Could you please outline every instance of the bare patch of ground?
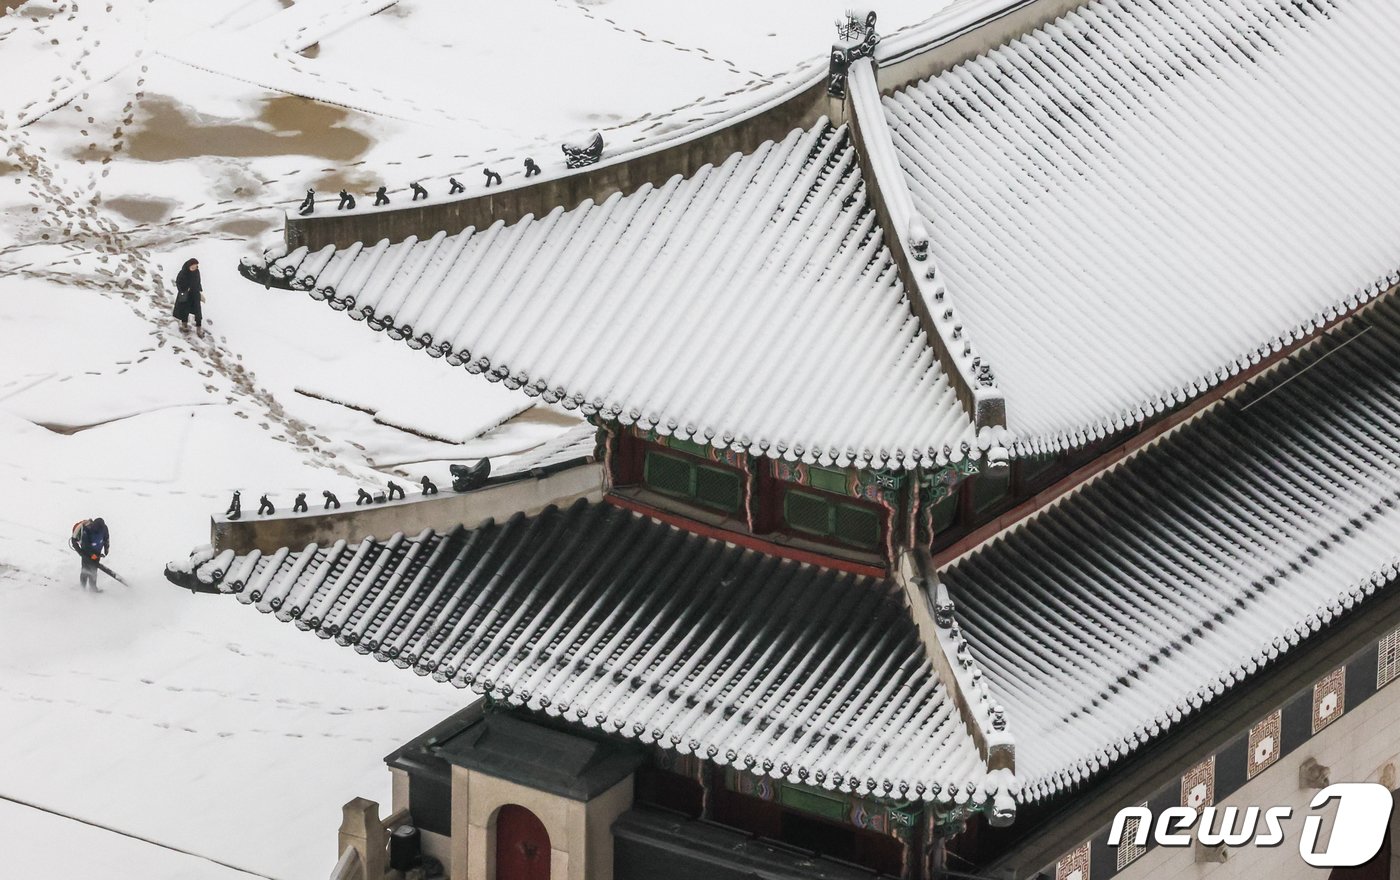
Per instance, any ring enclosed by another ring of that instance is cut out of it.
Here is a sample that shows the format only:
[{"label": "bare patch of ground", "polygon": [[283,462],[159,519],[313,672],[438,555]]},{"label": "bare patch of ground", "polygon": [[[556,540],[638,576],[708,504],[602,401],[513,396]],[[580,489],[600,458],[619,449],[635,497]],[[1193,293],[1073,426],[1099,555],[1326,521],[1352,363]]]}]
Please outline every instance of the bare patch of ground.
[{"label": "bare patch of ground", "polygon": [[252,239],[258,238],[273,228],[274,222],[252,218],[239,219],[226,221],[215,227],[215,232],[224,233],[241,238]]},{"label": "bare patch of ground", "polygon": [[157,198],[144,198],[129,196],[124,196],[105,200],[103,206],[137,223],[158,223],[164,221],[171,213],[176,204],[171,200]]},{"label": "bare patch of ground", "polygon": [[144,119],[130,132],[128,152],[132,158],[147,161],[165,161],[203,156],[261,157],[303,154],[346,163],[361,156],[372,143],[367,136],[345,125],[350,115],[346,110],[296,96],[276,95],[263,100],[256,125],[234,120],[203,117],[191,107],[164,96],[153,97],[142,104]]}]

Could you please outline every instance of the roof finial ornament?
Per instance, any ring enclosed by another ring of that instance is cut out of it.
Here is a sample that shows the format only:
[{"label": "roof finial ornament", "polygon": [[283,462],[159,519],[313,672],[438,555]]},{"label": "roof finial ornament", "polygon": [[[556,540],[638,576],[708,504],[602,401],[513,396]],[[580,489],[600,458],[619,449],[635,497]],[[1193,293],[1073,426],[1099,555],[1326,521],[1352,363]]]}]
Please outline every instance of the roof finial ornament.
[{"label": "roof finial ornament", "polygon": [[908,242],[915,259],[920,262],[927,261],[929,253],[929,241],[930,237],[928,229],[922,218],[915,216],[910,221],[908,231]]},{"label": "roof finial ornament", "polygon": [[851,65],[860,58],[873,57],[875,48],[881,39],[875,30],[876,12],[849,8],[844,19],[838,19],[836,23],[838,38],[831,51],[828,85],[828,92],[832,97],[845,98],[847,73]]},{"label": "roof finial ornament", "polygon": [[941,629],[951,629],[955,624],[955,607],[945,586],[940,582],[937,586],[935,593],[935,623]]},{"label": "roof finial ornament", "polygon": [[471,491],[484,485],[490,474],[491,464],[489,457],[484,457],[471,466],[461,465],[451,465],[449,469],[452,477],[454,491],[461,492]]},{"label": "roof finial ornament", "polygon": [[597,163],[600,159],[605,145],[601,131],[594,131],[588,141],[584,143],[564,143],[561,148],[566,158],[566,166],[571,169],[581,168]]}]

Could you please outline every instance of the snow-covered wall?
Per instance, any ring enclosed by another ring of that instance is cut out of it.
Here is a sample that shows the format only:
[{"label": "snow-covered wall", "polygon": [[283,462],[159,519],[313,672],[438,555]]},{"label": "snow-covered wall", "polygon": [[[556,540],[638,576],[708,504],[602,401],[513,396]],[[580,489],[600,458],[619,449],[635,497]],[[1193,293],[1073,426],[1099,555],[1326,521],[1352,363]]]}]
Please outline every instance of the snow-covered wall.
[{"label": "snow-covered wall", "polygon": [[448,530],[459,524],[471,527],[491,519],[503,519],[520,511],[532,516],[551,505],[565,506],[580,498],[602,499],[603,472],[600,464],[585,464],[537,479],[525,479],[461,493],[445,491],[430,497],[411,497],[407,500],[356,506],[347,497],[339,510],[324,511],[317,503],[307,513],[245,518],[232,521],[222,517],[213,520],[211,540],[217,551],[233,550],[241,554],[257,549],[269,554],[285,546],[326,545],[339,540],[356,543],[367,537],[385,537],[400,532],[411,535],[428,528]]}]

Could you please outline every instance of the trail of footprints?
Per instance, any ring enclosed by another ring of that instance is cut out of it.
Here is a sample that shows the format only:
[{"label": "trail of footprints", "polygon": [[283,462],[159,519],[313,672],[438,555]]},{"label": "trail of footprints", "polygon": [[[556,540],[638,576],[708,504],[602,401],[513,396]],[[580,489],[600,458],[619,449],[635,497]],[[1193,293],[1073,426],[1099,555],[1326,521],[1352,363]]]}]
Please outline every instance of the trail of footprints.
[{"label": "trail of footprints", "polygon": [[[168,348],[205,379],[221,376],[228,384],[226,401],[235,404],[235,413],[246,419],[248,414],[238,402],[251,404],[263,412],[259,422],[282,432],[274,437],[288,441],[318,463],[347,477],[355,474],[319,446],[331,442],[323,436],[311,434],[307,426],[292,418],[270,393],[256,384],[255,377],[212,337],[201,343],[167,336],[173,302],[147,248],[135,242],[114,221],[100,212],[94,184],[76,193],[62,184],[42,146],[31,150],[21,132],[7,132],[8,156],[28,174],[31,195],[37,203],[30,210],[39,217],[42,241],[51,242],[55,231],[67,237],[63,246],[98,256],[97,279],[83,279],[82,284],[122,298],[135,312],[151,324],[157,348]],[[118,152],[134,106],[130,101],[123,110],[122,122],[110,134],[112,153]],[[63,275],[64,284],[73,284],[82,276]],[[137,81],[138,90],[144,85],[145,67]],[[38,270],[27,269],[28,274],[45,274]],[[205,386],[217,393],[215,384]],[[110,153],[101,164],[110,163]]]},{"label": "trail of footprints", "polygon": [[630,37],[634,35],[644,42],[666,46],[676,51],[696,55],[708,61],[722,65],[737,75],[754,77],[767,81],[768,76],[756,70],[739,68],[734,61],[713,56],[705,48],[684,46],[667,39],[653,37],[641,30],[625,26],[607,17],[580,3],[563,0],[555,0],[558,5],[574,8],[588,18],[605,24],[617,32]]},{"label": "trail of footprints", "polygon": [[[200,345],[166,335],[172,301],[156,270],[147,247],[134,233],[163,231],[164,225],[141,224],[125,230],[99,211],[98,182],[109,175],[111,161],[125,149],[125,134],[134,122],[135,102],[144,97],[146,66],[142,65],[134,98],[122,106],[120,120],[100,146],[96,138],[86,146],[102,167],[85,187],[64,187],[55,173],[43,146],[31,150],[18,130],[8,132],[0,119],[0,135],[8,135],[8,154],[28,175],[33,214],[39,215],[42,242],[75,251],[74,257],[38,268],[26,263],[11,270],[24,276],[53,278],[53,267],[96,253],[98,279],[72,274],[62,276],[65,283],[119,296],[152,325],[158,349],[169,345],[174,354],[190,353],[180,361],[208,380],[221,375],[231,386],[227,402],[250,401],[266,414],[258,423],[271,432],[274,424],[284,433],[277,437],[291,443],[321,464],[349,477],[354,474],[317,445],[331,442],[290,417],[274,397],[256,384],[254,377],[215,340]],[[575,6],[587,16],[602,21],[615,30],[723,64],[737,74],[759,77],[728,94],[734,94],[770,79],[756,71],[740,69],[732,62],[630,29],[583,6]],[[224,200],[204,216],[180,216],[184,225],[220,222],[232,214],[247,214],[265,209],[261,207],[229,207],[231,200]],[[86,62],[100,42],[84,45],[74,65],[79,81],[90,84],[94,77]],[[63,2],[47,21],[76,22],[80,4],[75,2]],[[81,115],[91,94],[85,90],[68,105]],[[660,114],[645,131],[663,124],[668,116],[688,108],[682,107]],[[2,256],[37,242],[22,242],[0,250]],[[500,151],[492,147],[473,158],[484,160]],[[96,115],[87,115],[85,124],[96,127]],[[215,384],[204,385],[211,394],[219,392]],[[235,413],[246,420],[250,415],[237,407]],[[642,120],[632,120],[604,130],[611,130]],[[173,244],[194,240],[202,236],[192,235]],[[14,32],[12,28],[0,34],[1,41]],[[58,86],[50,94],[51,101],[59,95]],[[370,88],[387,102],[391,97]],[[78,157],[80,166],[88,163],[87,157]],[[94,129],[82,128],[85,137]],[[202,210],[203,202],[190,210]]]}]

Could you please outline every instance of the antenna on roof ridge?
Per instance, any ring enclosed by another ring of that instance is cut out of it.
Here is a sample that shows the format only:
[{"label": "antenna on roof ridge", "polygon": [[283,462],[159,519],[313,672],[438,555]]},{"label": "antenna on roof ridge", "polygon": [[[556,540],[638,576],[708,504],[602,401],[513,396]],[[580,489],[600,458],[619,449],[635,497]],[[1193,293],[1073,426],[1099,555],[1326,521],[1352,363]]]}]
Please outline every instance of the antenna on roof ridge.
[{"label": "antenna on roof ridge", "polygon": [[839,38],[843,40],[860,41],[864,39],[868,31],[873,31],[876,18],[874,11],[862,8],[851,7],[846,9],[844,18],[838,18],[835,22]]},{"label": "antenna on roof ridge", "polygon": [[847,10],[845,19],[836,19],[838,39],[832,46],[828,80],[828,92],[832,97],[844,98],[846,93],[846,77],[851,64],[860,58],[873,57],[880,38],[875,29],[877,17],[874,11],[853,8]]}]

